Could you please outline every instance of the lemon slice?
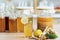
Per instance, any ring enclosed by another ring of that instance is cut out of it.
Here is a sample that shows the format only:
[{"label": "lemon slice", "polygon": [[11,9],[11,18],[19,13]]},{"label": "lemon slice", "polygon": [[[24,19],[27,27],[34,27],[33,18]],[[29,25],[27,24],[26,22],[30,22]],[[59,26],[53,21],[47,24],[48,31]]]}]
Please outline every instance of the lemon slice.
[{"label": "lemon slice", "polygon": [[22,25],[23,24],[27,24],[28,22],[28,18],[27,17],[23,17],[21,20]]}]

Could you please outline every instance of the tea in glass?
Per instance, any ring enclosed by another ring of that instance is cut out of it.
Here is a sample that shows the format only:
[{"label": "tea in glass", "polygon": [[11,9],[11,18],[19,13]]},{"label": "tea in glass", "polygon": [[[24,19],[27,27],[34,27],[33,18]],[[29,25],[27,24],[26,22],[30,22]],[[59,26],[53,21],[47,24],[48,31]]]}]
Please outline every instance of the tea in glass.
[{"label": "tea in glass", "polygon": [[28,18],[28,23],[26,24],[24,24],[24,31],[25,37],[32,37],[33,29],[33,23],[32,18]]}]

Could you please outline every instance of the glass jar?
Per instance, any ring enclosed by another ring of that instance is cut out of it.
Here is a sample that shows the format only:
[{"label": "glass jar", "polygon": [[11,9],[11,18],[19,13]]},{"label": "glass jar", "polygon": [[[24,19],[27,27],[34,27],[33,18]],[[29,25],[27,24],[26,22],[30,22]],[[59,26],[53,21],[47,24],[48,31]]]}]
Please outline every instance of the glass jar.
[{"label": "glass jar", "polygon": [[32,11],[29,10],[18,10],[20,11],[16,14],[18,14],[17,17],[18,15],[17,20],[17,32],[24,32],[26,38],[27,37],[31,37],[32,36],[33,24],[33,20],[32,16],[30,12]]},{"label": "glass jar", "polygon": [[[21,21],[26,15],[26,13],[27,13],[28,16],[29,12],[27,12],[28,11],[30,10],[27,10],[25,11],[26,8],[29,9],[32,7],[33,7],[33,1],[32,0],[28,1],[30,0],[18,0],[19,2],[18,3],[18,7],[25,9],[23,10],[19,10],[18,16],[19,16],[17,19],[17,31],[20,32],[24,32],[24,25]],[[30,15],[29,14],[29,16],[30,16]]]},{"label": "glass jar", "polygon": [[24,24],[21,23],[21,21],[23,10],[17,10],[16,14],[17,12],[17,32],[24,32]]},{"label": "glass jar", "polygon": [[4,8],[5,10],[5,4],[4,3],[0,3],[0,32],[4,32],[5,30],[5,13]]},{"label": "glass jar", "polygon": [[4,0],[5,4],[6,8],[5,6],[6,16],[5,18],[6,22],[6,30],[8,30],[10,32],[16,32],[17,28],[16,29],[17,25],[17,24],[16,20],[17,22],[15,11],[15,6],[12,1],[13,0]]},{"label": "glass jar", "polygon": [[[25,37],[32,37],[33,29],[33,23],[32,19],[34,18],[29,17],[28,19],[27,17],[25,18],[28,22],[25,24],[24,25],[24,31]],[[22,19],[23,19],[23,18],[22,17]]]},{"label": "glass jar", "polygon": [[33,18],[30,10],[24,10],[24,15],[26,15],[21,18],[21,23],[24,24],[24,31],[25,37],[32,37],[33,29]]},{"label": "glass jar", "polygon": [[[37,26],[39,27],[37,29],[41,29],[42,31],[44,31],[44,29],[48,26],[49,28],[53,28],[53,16],[55,12],[54,10],[54,5],[53,2],[50,2],[49,0],[42,0],[40,1],[38,7],[41,8],[40,10],[37,10],[37,13],[38,13],[38,18],[37,18]],[[42,9],[42,10],[41,10]]]},{"label": "glass jar", "polygon": [[32,36],[33,24],[33,20],[32,16],[30,12],[30,10],[19,10],[18,16],[17,19],[17,32],[24,32],[26,38],[27,37],[31,37]]},{"label": "glass jar", "polygon": [[43,32],[44,30],[48,25],[49,28],[53,28],[53,13],[50,13],[50,10],[43,10],[42,13],[41,12],[37,19],[38,30],[39,29],[41,29]]},{"label": "glass jar", "polygon": [[15,14],[13,12],[9,17],[9,32],[17,32],[17,18]]}]

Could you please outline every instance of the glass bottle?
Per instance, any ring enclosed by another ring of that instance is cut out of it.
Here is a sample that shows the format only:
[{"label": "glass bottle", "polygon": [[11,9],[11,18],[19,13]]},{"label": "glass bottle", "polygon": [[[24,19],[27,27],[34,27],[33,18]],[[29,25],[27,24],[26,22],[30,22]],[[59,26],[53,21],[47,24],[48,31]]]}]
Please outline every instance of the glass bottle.
[{"label": "glass bottle", "polygon": [[[21,21],[24,18],[26,17],[26,15],[30,14],[30,12],[28,12],[29,10],[26,10],[26,13],[25,10],[19,10],[19,17],[17,18],[17,30],[18,30],[18,32],[24,32],[24,26],[25,24],[23,24]],[[29,0],[20,0],[18,7],[27,8],[29,9],[29,7],[33,7],[33,1],[32,0],[29,1]],[[31,17],[29,18],[29,17],[26,18],[31,19]],[[26,14],[27,13],[27,14]],[[29,15],[30,16],[30,15]],[[28,24],[27,24],[28,25]]]}]

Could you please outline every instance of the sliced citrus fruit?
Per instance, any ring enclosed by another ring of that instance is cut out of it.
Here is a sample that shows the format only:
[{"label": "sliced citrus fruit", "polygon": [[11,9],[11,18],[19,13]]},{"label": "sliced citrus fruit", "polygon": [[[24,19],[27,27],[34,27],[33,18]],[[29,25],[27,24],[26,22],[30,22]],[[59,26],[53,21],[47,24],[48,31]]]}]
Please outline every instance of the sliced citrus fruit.
[{"label": "sliced citrus fruit", "polygon": [[27,17],[23,17],[21,20],[22,25],[23,24],[27,24],[28,22],[28,18]]},{"label": "sliced citrus fruit", "polygon": [[34,35],[35,37],[39,37],[42,33],[42,31],[40,30],[36,30],[35,32],[34,30]]}]

